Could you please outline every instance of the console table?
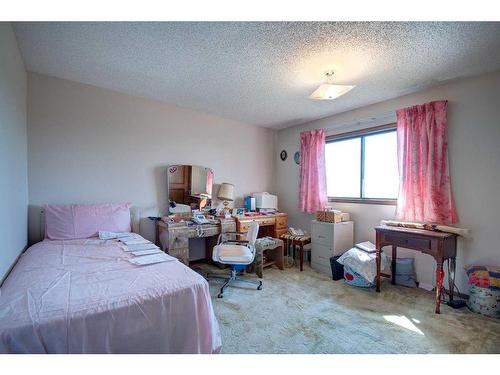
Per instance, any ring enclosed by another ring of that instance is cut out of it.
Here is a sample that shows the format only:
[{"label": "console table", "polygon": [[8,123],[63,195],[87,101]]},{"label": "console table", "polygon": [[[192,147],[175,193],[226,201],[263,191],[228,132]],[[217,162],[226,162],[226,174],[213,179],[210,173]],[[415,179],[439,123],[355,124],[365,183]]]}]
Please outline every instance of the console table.
[{"label": "console table", "polygon": [[444,277],[443,264],[444,260],[449,260],[450,264],[450,271],[448,276],[450,300],[453,300],[455,277],[456,258],[457,246],[457,235],[449,233],[431,231],[418,229],[387,226],[384,225],[375,227],[376,235],[376,263],[377,267],[376,286],[376,291],[380,293],[381,261],[381,251],[384,246],[392,246],[392,261],[391,268],[392,284],[395,284],[397,249],[398,246],[422,252],[430,255],[434,257],[437,263],[436,272],[436,292],[435,313],[440,313],[440,307],[441,291]]}]

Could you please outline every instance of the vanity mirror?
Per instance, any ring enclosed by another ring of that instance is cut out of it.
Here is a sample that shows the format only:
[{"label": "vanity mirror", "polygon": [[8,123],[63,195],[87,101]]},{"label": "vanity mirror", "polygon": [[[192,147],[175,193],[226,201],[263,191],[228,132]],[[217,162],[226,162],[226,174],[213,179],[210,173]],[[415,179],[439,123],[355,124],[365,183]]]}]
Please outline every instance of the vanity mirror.
[{"label": "vanity mirror", "polygon": [[200,166],[184,165],[170,165],[167,169],[167,177],[168,197],[170,202],[175,202],[175,204],[171,203],[169,209],[170,213],[187,213],[194,209],[201,209],[209,205],[212,198],[212,187],[214,174],[212,169]]}]

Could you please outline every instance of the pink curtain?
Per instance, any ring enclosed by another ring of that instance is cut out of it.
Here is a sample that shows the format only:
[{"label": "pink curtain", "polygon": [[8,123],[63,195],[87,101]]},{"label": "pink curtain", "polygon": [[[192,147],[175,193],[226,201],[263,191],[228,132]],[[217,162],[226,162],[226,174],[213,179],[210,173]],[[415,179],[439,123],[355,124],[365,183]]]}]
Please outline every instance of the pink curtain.
[{"label": "pink curtain", "polygon": [[301,155],[300,172],[300,188],[299,207],[302,211],[310,213],[325,207],[327,203],[326,182],[325,159],[325,133],[324,129],[311,130],[313,131],[303,132],[300,135],[300,151]]},{"label": "pink curtain", "polygon": [[457,222],[458,218],[452,193],[448,164],[447,143],[447,101],[443,100],[398,110],[397,117],[398,156],[400,183],[396,217],[401,220],[445,224],[452,224]]}]

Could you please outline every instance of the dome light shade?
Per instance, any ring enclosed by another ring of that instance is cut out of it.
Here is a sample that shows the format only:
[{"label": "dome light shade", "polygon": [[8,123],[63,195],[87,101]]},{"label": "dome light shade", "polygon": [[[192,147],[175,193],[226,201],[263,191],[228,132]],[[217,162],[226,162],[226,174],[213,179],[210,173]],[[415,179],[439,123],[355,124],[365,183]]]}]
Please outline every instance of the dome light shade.
[{"label": "dome light shade", "polygon": [[351,90],[356,86],[352,85],[340,85],[325,83],[319,86],[309,97],[310,99],[319,100],[333,100],[345,94]]}]

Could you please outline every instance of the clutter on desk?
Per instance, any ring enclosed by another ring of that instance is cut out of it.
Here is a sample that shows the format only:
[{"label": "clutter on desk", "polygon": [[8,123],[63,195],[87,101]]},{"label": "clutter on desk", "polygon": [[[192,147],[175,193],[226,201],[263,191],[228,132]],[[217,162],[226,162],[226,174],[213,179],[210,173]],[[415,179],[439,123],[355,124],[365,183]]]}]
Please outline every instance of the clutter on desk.
[{"label": "clutter on desk", "polygon": [[270,194],[267,192],[259,192],[252,194],[255,199],[255,207],[261,211],[270,209],[276,211],[278,210],[278,197],[275,195]]},{"label": "clutter on desk", "polygon": [[249,195],[244,198],[244,206],[247,211],[255,211],[256,209],[256,198]]},{"label": "clutter on desk", "polygon": [[418,229],[456,234],[465,238],[470,238],[471,234],[470,230],[468,229],[436,224],[427,223],[407,222],[402,221],[386,220],[381,220],[381,225],[400,227]]}]

